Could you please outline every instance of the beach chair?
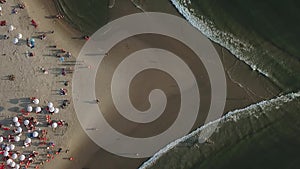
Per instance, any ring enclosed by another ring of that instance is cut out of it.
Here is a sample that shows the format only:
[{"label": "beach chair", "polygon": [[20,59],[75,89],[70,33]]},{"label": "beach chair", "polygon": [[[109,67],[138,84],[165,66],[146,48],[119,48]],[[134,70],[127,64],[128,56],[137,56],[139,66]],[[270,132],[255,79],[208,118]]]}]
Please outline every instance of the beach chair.
[{"label": "beach chair", "polygon": [[6,22],[7,21],[4,20],[0,21],[0,26],[6,26]]},{"label": "beach chair", "polygon": [[35,22],[32,18],[31,23],[36,29],[37,27],[38,26],[36,22]]},{"label": "beach chair", "polygon": [[28,113],[25,109],[23,109],[20,111],[24,116],[28,116],[29,115],[29,111]]},{"label": "beach chair", "polygon": [[2,129],[6,131],[10,130],[10,128],[6,127],[2,127]]}]

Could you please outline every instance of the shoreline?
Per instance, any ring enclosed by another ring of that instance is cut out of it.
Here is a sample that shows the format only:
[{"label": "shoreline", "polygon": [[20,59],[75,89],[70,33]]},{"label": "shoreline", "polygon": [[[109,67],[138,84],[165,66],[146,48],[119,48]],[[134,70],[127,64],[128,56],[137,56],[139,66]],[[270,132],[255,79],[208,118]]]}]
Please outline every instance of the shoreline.
[{"label": "shoreline", "polygon": [[[71,50],[74,55],[77,56],[84,42],[80,40],[72,39],[72,37],[78,37],[78,34],[82,34],[79,31],[75,30],[73,26],[66,22],[62,20],[55,21],[45,19],[44,16],[57,14],[55,6],[51,1],[44,4],[40,1],[36,0],[32,0],[27,2],[31,7],[36,9],[31,11],[29,9],[29,15],[36,18],[41,23],[40,28],[46,30],[49,25],[55,26],[55,33],[52,37],[48,37],[60,46],[66,46],[67,50]],[[74,112],[72,107],[69,113],[73,113],[72,117],[75,122],[71,122],[76,126],[72,127],[71,131],[79,133],[75,136],[71,134],[69,137],[73,139],[70,142],[65,144],[72,145],[71,150],[72,154],[76,155],[75,159],[80,158],[80,152],[92,152],[93,154],[89,155],[90,158],[94,155],[94,161],[98,160],[96,156],[104,156],[100,162],[96,162],[92,165],[95,167],[100,163],[106,164],[105,163],[106,160],[118,159],[121,162],[127,163],[127,165],[132,167],[142,163],[143,159],[138,161],[132,161],[128,159],[123,160],[119,159],[97,147],[94,143],[90,141],[82,130],[78,131],[78,127],[81,128]],[[92,160],[87,158],[78,159],[71,163],[65,160],[59,160],[54,163],[49,163],[48,167],[68,167],[83,166],[87,165]],[[112,10],[113,14],[112,13],[113,19],[124,14],[118,13],[116,11],[121,5],[116,2],[115,6]],[[254,96],[248,96],[248,94],[238,95],[236,93],[232,93],[232,97],[233,99],[246,96],[249,97],[256,97]],[[86,150],[81,147],[76,147],[76,145],[86,145],[88,144],[92,145]],[[250,98],[247,102],[241,105],[249,104],[252,100]],[[235,107],[239,104],[234,102],[231,106]],[[33,12],[37,9],[41,9],[37,13]],[[219,52],[224,52],[220,47]],[[238,86],[238,84],[232,84],[232,86]],[[114,167],[117,168],[118,164]],[[121,2],[125,4],[125,2]],[[117,9],[113,9],[116,7]]]},{"label": "shoreline", "polygon": [[[81,33],[90,35],[94,33],[96,30],[104,25],[108,22],[108,16],[107,12],[110,5],[110,1],[108,0],[97,0],[102,3],[106,2],[106,6],[102,4],[96,4],[97,1],[88,2],[89,3],[96,3],[91,7],[96,8],[96,6],[98,10],[101,10],[101,12],[98,12],[93,15],[88,15],[89,17],[82,15],[86,12],[78,9],[83,8],[87,8],[84,6],[74,6],[76,7],[78,11],[76,13],[72,13],[72,9],[69,9],[70,2],[65,2],[68,0],[54,0],[53,3],[54,4],[57,11],[64,16],[63,20],[69,25],[73,27],[76,30],[80,31]],[[95,23],[87,22],[90,20],[92,20],[97,23]],[[112,2],[112,8],[116,2]],[[100,18],[94,17],[94,15],[99,17]],[[79,2],[78,0],[77,3]],[[85,19],[88,18],[90,19]]]},{"label": "shoreline", "polygon": [[[270,78],[274,84],[280,87],[283,91],[287,93],[292,91],[297,90],[297,85],[292,85],[288,80],[296,80],[296,84],[299,80],[299,79],[295,72],[297,72],[297,68],[299,65],[296,58],[286,58],[283,53],[277,54],[276,56],[272,56],[271,52],[274,47],[272,47],[265,49],[260,49],[255,43],[251,44],[251,42],[244,39],[239,39],[231,33],[219,28],[207,17],[201,14],[197,15],[194,8],[190,9],[191,3],[189,2],[187,3],[180,0],[170,0],[173,4],[184,17],[196,28],[208,37],[208,38],[226,48],[238,59],[242,61],[248,65],[252,70],[257,71],[268,78]],[[272,66],[275,67],[275,66],[290,76],[295,78],[287,79],[278,75],[282,72],[272,69]],[[287,67],[283,64],[291,64],[294,66]],[[265,58],[264,62],[267,63],[261,63],[260,59]],[[260,55],[264,57],[253,57],[253,55]],[[268,65],[270,61],[274,65]],[[263,41],[259,43],[268,43]],[[279,64],[277,60],[281,60]],[[291,75],[289,74],[294,73]]]},{"label": "shoreline", "polygon": [[[198,143],[197,138],[201,132],[205,132],[205,130],[209,130],[209,127],[218,124],[218,129],[230,122],[237,123],[243,119],[254,117],[258,122],[258,119],[267,114],[269,115],[273,114],[271,110],[276,110],[280,109],[283,105],[299,101],[300,91],[295,93],[289,93],[285,95],[280,96],[251,105],[245,108],[232,111],[218,119],[199,128],[187,135],[169,144],[158,152],[152,157],[147,161],[142,164],[139,168],[140,169],[160,168],[160,161],[165,160],[172,158],[172,154],[170,158],[169,152],[171,154],[173,150],[175,154],[180,152],[176,152],[176,148],[185,147],[192,147],[194,146],[200,149],[200,145],[202,149],[208,148],[204,153],[202,157],[204,161],[211,152],[217,154],[215,153],[219,153],[209,147],[213,146],[214,142],[220,142],[216,140],[209,140],[213,143]],[[267,126],[273,123],[280,118],[275,119],[269,119]],[[225,133],[220,132],[216,132],[218,133],[213,135],[221,135]],[[266,108],[265,112],[260,112],[262,108]],[[237,144],[243,140],[241,139],[237,139]],[[228,140],[225,136],[222,141]],[[260,132],[260,129],[256,129],[256,132]],[[249,135],[253,131],[247,131]],[[183,154],[187,155],[187,152],[183,152]],[[281,112],[281,116],[285,116]],[[215,138],[219,136],[211,136]],[[197,159],[198,161],[202,159]]]}]

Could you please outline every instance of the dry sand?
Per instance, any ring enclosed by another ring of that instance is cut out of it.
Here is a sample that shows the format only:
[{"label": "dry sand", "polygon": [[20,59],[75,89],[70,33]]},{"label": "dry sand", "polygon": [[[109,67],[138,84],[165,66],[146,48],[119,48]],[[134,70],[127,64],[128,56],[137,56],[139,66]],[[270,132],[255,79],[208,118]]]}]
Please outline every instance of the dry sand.
[{"label": "dry sand", "polygon": [[[15,31],[9,34],[12,38],[17,32],[21,32],[25,38],[36,35],[36,31],[47,31],[54,30],[55,34],[47,36],[47,39],[42,41],[37,40],[37,46],[34,50],[36,56],[31,58],[27,58],[24,53],[29,49],[26,45],[14,46],[11,40],[0,40],[1,54],[7,54],[1,56],[0,69],[1,79],[7,75],[12,74],[16,75],[16,81],[1,80],[1,84],[0,88],[1,92],[0,103],[1,118],[6,118],[14,116],[16,111],[23,106],[20,99],[35,96],[40,98],[42,102],[50,100],[57,104],[63,98],[71,99],[70,94],[66,97],[60,96],[56,94],[56,90],[64,85],[59,81],[71,80],[71,75],[63,76],[57,76],[57,68],[61,68],[66,66],[60,64],[57,58],[48,55],[54,53],[47,46],[56,44],[59,47],[72,52],[76,57],[85,41],[75,39],[82,35],[61,20],[51,19],[47,19],[44,17],[58,14],[51,1],[41,0],[26,0],[27,5],[26,10],[21,11],[15,15],[10,15],[11,10],[10,6],[14,5],[19,1],[11,1],[3,5],[4,13],[0,18],[4,18],[17,27]],[[69,129],[59,130],[55,133],[50,132],[51,140],[56,142],[57,145],[70,149],[69,153],[63,153],[44,166],[50,169],[56,168],[63,169],[67,168],[78,169],[84,168],[97,169],[115,169],[126,168],[130,169],[137,168],[145,159],[134,159],[122,158],[109,153],[100,148],[89,139],[79,124],[73,106],[61,111],[60,115],[55,115],[55,118],[66,120],[69,124]],[[227,73],[228,87],[228,97],[225,112],[230,110],[244,107],[260,100],[266,99],[278,94],[279,90],[267,79],[250,70],[248,66],[239,61],[226,50],[217,45],[215,45],[221,56]],[[110,19],[112,20],[125,15],[142,11],[134,6],[129,0],[119,1],[117,0],[110,12]],[[137,37],[129,40],[127,44],[121,44],[120,49],[115,49],[116,55],[122,56],[122,49],[126,45],[135,44],[139,44],[141,48],[150,47],[151,43],[142,42]],[[42,74],[39,70],[40,65],[51,70],[49,75]],[[34,29],[34,27],[29,25],[31,18],[37,21],[39,25],[38,29]],[[0,27],[0,34],[6,34],[7,28]],[[136,84],[140,86],[144,83],[142,76]],[[74,157],[74,161],[70,161],[62,158]],[[102,94],[101,89],[97,89],[99,98]],[[102,105],[104,109],[109,109],[108,105]],[[63,137],[54,135],[64,133]],[[123,132],[131,133],[127,129]],[[197,125],[201,124],[201,120],[199,120]],[[98,81],[102,80],[99,76]],[[105,71],[102,73],[110,73]],[[265,89],[268,85],[268,90]]]},{"label": "dry sand", "polygon": [[[8,29],[7,26],[0,27],[0,35],[8,35],[11,37],[7,40],[1,40],[1,60],[0,64],[1,84],[1,95],[0,99],[1,107],[1,124],[11,123],[11,117],[12,117],[20,114],[20,110],[26,107],[29,103],[28,97],[38,97],[40,100],[40,106],[46,106],[48,101],[54,102],[54,105],[58,107],[65,98],[70,100],[70,96],[63,96],[59,95],[58,90],[63,87],[68,89],[70,92],[70,87],[66,87],[63,85],[64,81],[71,81],[71,75],[63,76],[61,74],[61,69],[69,67],[61,64],[57,57],[54,56],[59,48],[69,49],[73,48],[76,50],[67,50],[73,52],[78,52],[75,44],[68,43],[61,38],[59,41],[55,41],[56,36],[60,36],[60,30],[52,20],[53,25],[47,25],[47,22],[44,17],[44,11],[36,6],[38,1],[26,1],[26,6],[25,10],[19,10],[17,14],[11,14],[12,7],[16,6],[20,1],[13,0],[1,5],[3,10],[3,14],[0,18],[2,20],[6,20],[8,25],[13,24],[17,29],[8,33]],[[53,141],[57,146],[55,149],[65,145],[65,141],[68,135],[68,128],[64,127],[54,131],[47,127],[43,127],[45,124],[45,115],[38,115],[37,118],[39,118],[43,124],[39,126],[39,128],[49,130],[48,141]],[[68,107],[67,109],[61,110],[59,114],[52,116],[52,119],[59,119],[66,120],[72,127],[72,122],[76,119],[71,110],[73,107]],[[30,49],[26,44],[26,38],[36,37],[43,32],[48,32],[54,30],[56,34],[47,34],[46,39],[42,40],[35,38],[36,42],[36,46],[34,49]],[[12,41],[15,36],[16,38],[17,33],[23,33],[23,38],[18,45],[14,45]],[[43,149],[38,149],[34,146],[27,150],[38,150],[43,155],[47,152]],[[30,25],[32,18],[39,24],[37,29]],[[15,75],[15,80],[11,81],[7,80],[6,76],[11,74]],[[44,74],[41,70],[42,67],[49,70],[49,74]],[[40,156],[36,162],[40,162],[46,159],[45,156]],[[26,52],[32,52],[36,55],[32,57],[26,56]],[[48,47],[53,45],[57,45],[56,49]],[[33,113],[31,116],[37,117]],[[71,31],[70,33],[65,35],[71,35]],[[34,141],[34,143],[38,143],[38,141]],[[19,150],[23,151],[19,146]],[[71,44],[69,46],[65,44]]]}]

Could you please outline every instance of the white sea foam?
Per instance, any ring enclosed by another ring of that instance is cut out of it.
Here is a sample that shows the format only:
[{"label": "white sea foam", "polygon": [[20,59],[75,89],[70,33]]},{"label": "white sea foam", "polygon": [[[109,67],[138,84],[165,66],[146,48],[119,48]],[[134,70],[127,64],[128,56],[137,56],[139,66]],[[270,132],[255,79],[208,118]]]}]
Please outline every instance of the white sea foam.
[{"label": "white sea foam", "polygon": [[[252,61],[250,56],[247,56],[243,53],[250,53],[254,51],[253,46],[248,43],[241,41],[233,35],[219,30],[214,26],[212,22],[202,16],[197,17],[193,14],[195,10],[187,7],[191,4],[191,0],[170,0],[173,4],[178,10],[188,21],[208,38],[226,48],[234,55],[239,59],[244,62],[248,65],[254,70],[256,70],[266,76],[271,78],[270,73],[262,68],[256,63]],[[219,119],[209,123],[199,128],[187,135],[174,141],[159,151],[143,164],[139,169],[146,169],[150,167],[158,161],[162,156],[175,147],[179,144],[184,142],[190,138],[199,135],[199,133],[210,128],[212,126],[218,124],[222,124],[228,121],[238,121],[243,115],[252,116],[258,118],[265,113],[261,110],[272,109],[272,108],[279,109],[283,105],[288,102],[292,101],[296,98],[300,98],[300,90],[299,92],[286,94],[270,100],[266,100],[249,106],[245,108],[232,111],[227,113],[226,115]]]},{"label": "white sea foam", "polygon": [[254,49],[252,45],[246,42],[244,42],[240,40],[232,34],[217,29],[212,22],[208,19],[202,16],[198,16],[198,18],[195,14],[195,10],[189,7],[192,1],[188,0],[170,0],[173,4],[184,17],[195,27],[207,37],[213,41],[228,49],[228,50],[240,60],[244,62],[248,65],[254,70],[256,70],[262,74],[266,76],[271,78],[273,77],[270,77],[270,73],[266,70],[258,65],[260,63],[255,63],[251,58],[251,56],[245,55],[246,52],[250,54],[250,53],[254,53]]},{"label": "white sea foam", "polygon": [[180,138],[169,144],[158,152],[141,166],[140,167],[139,169],[146,169],[150,167],[158,161],[160,157],[161,157],[180,143],[182,143],[191,138],[197,135],[204,130],[208,129],[213,125],[219,124],[219,126],[228,121],[236,121],[240,119],[240,117],[244,115],[257,117],[261,116],[264,112],[259,110],[271,109],[272,108],[278,109],[286,103],[294,100],[295,99],[300,97],[300,91],[296,93],[290,93],[285,95],[279,96],[273,99],[259,102],[260,103],[253,104],[245,108],[236,110],[229,112],[224,116],[221,118],[207,124],[197,129],[191,133],[181,138]]}]

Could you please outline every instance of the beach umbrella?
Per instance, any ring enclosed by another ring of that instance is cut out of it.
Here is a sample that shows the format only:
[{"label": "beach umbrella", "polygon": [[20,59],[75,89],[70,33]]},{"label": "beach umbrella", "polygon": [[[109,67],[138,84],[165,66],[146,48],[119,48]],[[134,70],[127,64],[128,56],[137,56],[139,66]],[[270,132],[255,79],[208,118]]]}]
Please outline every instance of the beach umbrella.
[{"label": "beach umbrella", "polygon": [[22,132],[22,128],[20,127],[18,127],[17,130],[18,133],[21,133]]},{"label": "beach umbrella", "polygon": [[18,123],[17,121],[15,124],[16,127],[19,127],[20,125],[19,121]]},{"label": "beach umbrella", "polygon": [[20,127],[17,128],[17,133],[21,133],[22,132],[22,128]]},{"label": "beach umbrella", "polygon": [[40,101],[39,100],[39,99],[35,99],[34,98],[33,103],[37,105],[37,103],[38,105]]},{"label": "beach umbrella", "polygon": [[10,147],[8,146],[6,146],[5,149],[5,151],[8,151],[6,152],[10,151]]},{"label": "beach umbrella", "polygon": [[8,151],[4,151],[3,156],[7,157],[9,155]]},{"label": "beach umbrella", "polygon": [[24,161],[25,159],[25,155],[21,154],[23,155],[20,155],[19,159],[20,161]]},{"label": "beach umbrella", "polygon": [[17,143],[18,142],[20,141],[20,137],[19,136],[15,136],[14,139]]},{"label": "beach umbrella", "polygon": [[53,103],[51,102],[48,103],[48,108],[49,108],[53,107]]},{"label": "beach umbrella", "polygon": [[13,31],[15,28],[13,25],[9,25],[8,29],[9,31]]},{"label": "beach umbrella", "polygon": [[32,106],[28,106],[27,108],[27,112],[32,112],[33,109]]},{"label": "beach umbrella", "polygon": [[25,143],[31,143],[31,139],[30,138],[26,138]]},{"label": "beach umbrella", "polygon": [[13,122],[16,122],[14,123],[18,122],[18,117],[13,117]]},{"label": "beach umbrella", "polygon": [[13,154],[12,154],[11,158],[13,159],[17,159],[18,155],[15,153]]},{"label": "beach umbrella", "polygon": [[10,167],[14,168],[16,165],[16,163],[15,162],[11,162],[10,165]]},{"label": "beach umbrella", "polygon": [[14,169],[20,169],[20,165],[18,164],[17,163]]},{"label": "beach umbrella", "polygon": [[49,110],[52,114],[55,110],[55,108],[54,107],[50,107]]},{"label": "beach umbrella", "polygon": [[40,111],[42,110],[41,107],[36,107],[35,112],[36,110],[36,113],[42,112]]},{"label": "beach umbrella", "polygon": [[55,114],[59,113],[59,108],[55,108],[54,113],[57,113]]},{"label": "beach umbrella", "polygon": [[14,161],[12,159],[8,159],[6,162],[7,165],[9,165]]},{"label": "beach umbrella", "polygon": [[2,136],[0,138],[0,143],[4,141],[2,140],[4,140]]},{"label": "beach umbrella", "polygon": [[52,127],[55,128],[57,128],[58,125],[55,121],[53,124],[52,122]]},{"label": "beach umbrella", "polygon": [[29,120],[25,120],[24,123],[25,126],[29,125],[30,121],[29,123]]},{"label": "beach umbrella", "polygon": [[14,44],[17,44],[19,42],[18,38],[14,38],[13,41]]},{"label": "beach umbrella", "polygon": [[38,135],[38,132],[34,131],[33,133],[33,137],[36,137],[34,138],[38,137],[39,133]]},{"label": "beach umbrella", "polygon": [[10,144],[9,148],[10,146],[10,150],[14,150],[15,149],[15,145],[14,144]]},{"label": "beach umbrella", "polygon": [[64,63],[65,59],[64,57],[60,57],[59,59],[62,63],[63,61]]},{"label": "beach umbrella", "polygon": [[23,35],[20,33],[18,33],[17,36],[18,39],[22,39]]}]

